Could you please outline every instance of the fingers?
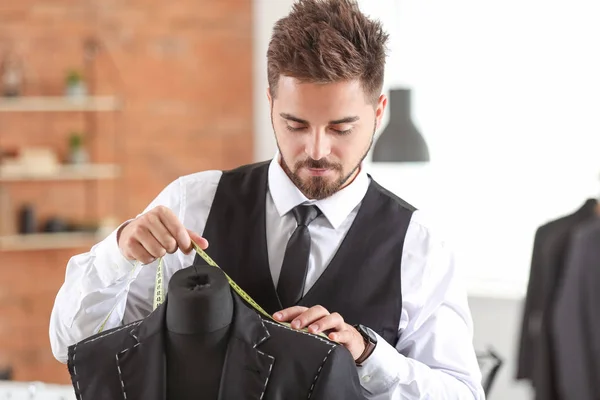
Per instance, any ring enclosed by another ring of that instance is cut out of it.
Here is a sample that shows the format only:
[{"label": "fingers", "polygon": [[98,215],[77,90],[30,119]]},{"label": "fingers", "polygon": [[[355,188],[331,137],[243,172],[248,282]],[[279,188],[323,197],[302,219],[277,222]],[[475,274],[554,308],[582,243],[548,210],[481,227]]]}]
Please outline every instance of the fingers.
[{"label": "fingers", "polygon": [[196,233],[186,229],[176,216],[168,207],[158,206],[124,226],[118,237],[118,244],[122,253],[126,258],[136,260],[146,264],[151,262],[167,253],[175,253],[178,249],[187,254],[194,250],[191,241],[196,242],[201,249],[207,249],[208,241]]},{"label": "fingers", "polygon": [[332,332],[328,334],[328,338],[332,340],[341,344],[349,350],[355,360],[357,360],[363,353],[365,349],[365,342],[363,338],[357,330],[353,327],[347,324],[344,330]]},{"label": "fingers", "polygon": [[287,308],[278,312],[273,315],[274,319],[281,322],[289,322],[300,315],[308,309],[307,307],[297,306]]},{"label": "fingers", "polygon": [[351,353],[355,360],[363,353],[365,346],[363,338],[357,330],[346,323],[341,315],[338,312],[330,313],[323,307],[319,305],[309,308],[300,306],[296,306],[285,309],[278,312],[273,315],[274,319],[281,322],[287,322],[291,321],[291,327],[295,329],[302,329],[307,327],[308,331],[312,333],[317,334],[322,332],[327,333],[328,338],[345,346]]},{"label": "fingers", "polygon": [[341,331],[345,329],[346,325],[341,315],[337,313],[333,313],[326,316],[310,324],[308,327],[309,332],[314,333],[318,333],[331,330],[337,331]]},{"label": "fingers", "polygon": [[[192,240],[203,250],[207,249],[209,244],[207,240],[198,234],[192,231],[188,230],[187,231],[191,239]],[[190,251],[193,249],[191,248],[188,250]]]},{"label": "fingers", "polygon": [[188,252],[191,248],[191,241],[190,236],[187,230],[183,225],[178,219],[176,215],[170,209],[166,207],[158,207],[156,213],[160,221],[168,231],[172,237],[176,242],[177,246],[184,251]]},{"label": "fingers", "polygon": [[137,229],[136,236],[137,240],[152,257],[156,259],[157,258],[162,257],[166,254],[166,250],[161,244],[154,236],[151,231],[142,226]]},{"label": "fingers", "polygon": [[329,333],[328,338],[343,345],[347,345],[353,342],[355,336],[352,331],[348,330],[340,330],[342,331],[337,331]]},{"label": "fingers", "polygon": [[183,224],[179,221],[174,213],[169,209],[165,207],[159,207],[157,213],[162,223],[176,242],[175,248],[170,252],[168,248],[169,253],[173,252],[178,248],[186,254],[190,253],[194,248],[191,242],[192,240],[202,249],[206,249],[208,246],[208,241],[198,234],[185,228]]},{"label": "fingers", "polygon": [[134,228],[132,235],[128,235],[125,241],[123,255],[128,259],[133,260],[137,260],[145,264],[148,264],[152,262],[164,252],[163,248],[149,232],[140,226]]},{"label": "fingers", "polygon": [[162,222],[158,215],[149,215],[148,218],[150,225],[149,229],[152,234],[160,244],[166,252],[171,254],[175,252],[178,248],[178,244],[176,240]]},{"label": "fingers", "polygon": [[277,314],[281,313],[283,317],[282,321],[291,321],[292,328],[297,329],[302,329],[324,317],[329,315],[329,313],[323,306],[318,305],[307,309],[303,307],[298,306],[289,308],[281,311]]},{"label": "fingers", "polygon": [[283,322],[289,322],[291,319],[291,327],[295,329],[300,329],[307,328],[310,333],[317,334],[322,332],[327,333],[327,337],[331,340],[340,343],[350,351],[354,359],[357,360],[364,351],[365,347],[364,339],[356,329],[346,323],[341,315],[338,312],[330,313],[323,307],[319,305],[309,308],[298,306],[287,308],[276,313],[272,316],[277,320]]}]

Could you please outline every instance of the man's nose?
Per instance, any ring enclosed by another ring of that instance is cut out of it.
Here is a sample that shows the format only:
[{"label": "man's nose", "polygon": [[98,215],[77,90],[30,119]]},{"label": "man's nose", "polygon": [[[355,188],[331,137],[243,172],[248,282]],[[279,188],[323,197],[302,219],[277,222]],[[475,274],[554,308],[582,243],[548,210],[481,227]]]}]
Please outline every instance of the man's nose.
[{"label": "man's nose", "polygon": [[306,145],[305,150],[306,154],[311,158],[315,160],[319,160],[326,157],[330,154],[331,150],[331,146],[329,138],[323,130],[317,130],[310,135],[309,141]]}]

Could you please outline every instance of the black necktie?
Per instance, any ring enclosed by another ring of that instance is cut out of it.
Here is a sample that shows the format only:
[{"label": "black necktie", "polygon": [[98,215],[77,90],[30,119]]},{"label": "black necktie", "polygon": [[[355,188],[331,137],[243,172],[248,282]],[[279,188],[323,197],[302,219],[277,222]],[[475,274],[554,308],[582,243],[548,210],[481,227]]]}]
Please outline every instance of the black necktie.
[{"label": "black necktie", "polygon": [[305,281],[307,273],[311,242],[310,233],[307,226],[316,218],[320,215],[320,210],[315,206],[307,206],[299,205],[292,210],[297,222],[297,227],[292,234],[287,244],[277,288],[278,295],[284,308],[294,306],[303,296]]}]

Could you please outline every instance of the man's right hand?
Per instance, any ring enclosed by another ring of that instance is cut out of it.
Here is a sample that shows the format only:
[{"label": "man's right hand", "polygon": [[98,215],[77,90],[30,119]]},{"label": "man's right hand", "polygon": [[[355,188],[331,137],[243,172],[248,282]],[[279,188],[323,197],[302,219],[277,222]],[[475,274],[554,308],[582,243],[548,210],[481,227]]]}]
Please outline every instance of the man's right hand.
[{"label": "man's right hand", "polygon": [[124,226],[118,234],[118,245],[123,256],[130,260],[135,260],[147,265],[167,253],[171,254],[179,249],[188,255],[193,249],[192,240],[202,249],[208,248],[208,241],[194,232],[187,230],[172,211],[164,206],[157,206]]}]

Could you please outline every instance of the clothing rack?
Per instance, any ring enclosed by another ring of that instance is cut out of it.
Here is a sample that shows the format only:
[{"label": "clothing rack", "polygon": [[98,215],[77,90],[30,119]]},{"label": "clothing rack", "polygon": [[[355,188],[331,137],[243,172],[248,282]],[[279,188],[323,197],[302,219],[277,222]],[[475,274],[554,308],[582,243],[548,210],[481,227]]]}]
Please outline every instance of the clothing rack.
[{"label": "clothing rack", "polygon": [[481,351],[477,352],[477,359],[483,375],[482,378],[482,384],[486,397],[489,396],[492,387],[498,376],[500,370],[504,363],[504,359],[490,346],[486,351]]}]

